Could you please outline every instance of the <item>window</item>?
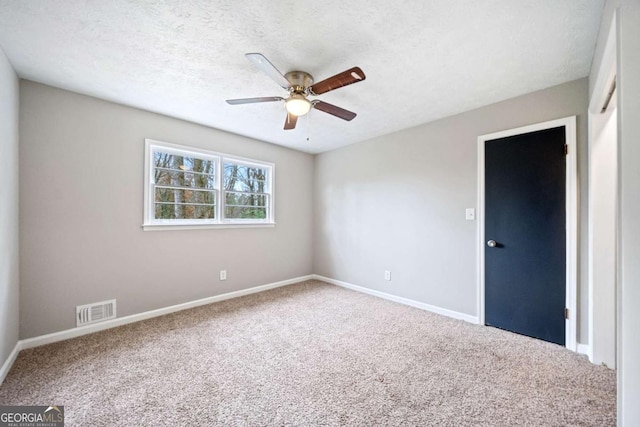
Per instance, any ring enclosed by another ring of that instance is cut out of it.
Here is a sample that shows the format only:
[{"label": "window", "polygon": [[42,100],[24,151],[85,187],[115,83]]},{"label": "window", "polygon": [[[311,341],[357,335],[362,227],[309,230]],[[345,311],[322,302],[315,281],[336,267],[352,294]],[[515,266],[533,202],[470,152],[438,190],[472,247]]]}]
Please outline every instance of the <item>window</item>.
[{"label": "window", "polygon": [[145,190],[144,229],[167,229],[195,227],[247,226],[273,225],[273,200],[272,183],[274,171],[273,164],[192,148],[146,139],[145,144]]},{"label": "window", "polygon": [[269,195],[267,190],[268,180],[268,169],[261,165],[253,165],[238,161],[232,160],[224,159],[224,166],[225,218],[232,219],[266,219],[269,205]]}]

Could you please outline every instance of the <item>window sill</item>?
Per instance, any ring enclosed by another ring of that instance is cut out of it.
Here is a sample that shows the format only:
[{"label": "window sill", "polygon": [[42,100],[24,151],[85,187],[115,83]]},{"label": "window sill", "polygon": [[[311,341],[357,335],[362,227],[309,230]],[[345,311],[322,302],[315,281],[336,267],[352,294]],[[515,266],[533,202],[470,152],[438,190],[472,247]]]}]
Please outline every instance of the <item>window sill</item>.
[{"label": "window sill", "polygon": [[277,223],[273,222],[265,223],[231,223],[209,224],[142,224],[143,231],[158,231],[181,230],[208,229],[246,228],[274,228]]}]

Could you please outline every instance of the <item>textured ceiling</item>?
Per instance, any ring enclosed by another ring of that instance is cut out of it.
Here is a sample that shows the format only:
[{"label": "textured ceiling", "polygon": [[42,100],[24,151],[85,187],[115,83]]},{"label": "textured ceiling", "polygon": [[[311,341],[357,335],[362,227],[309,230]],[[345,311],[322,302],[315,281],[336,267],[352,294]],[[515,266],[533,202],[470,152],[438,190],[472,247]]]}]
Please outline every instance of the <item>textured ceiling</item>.
[{"label": "textured ceiling", "polygon": [[[604,0],[433,0],[425,1],[351,0],[306,1],[116,0],[0,0],[0,44],[18,73],[23,78],[129,105],[309,152],[317,153],[413,126],[588,75]],[[308,116],[300,119],[296,131],[282,131],[286,115],[282,102],[234,106],[226,104],[224,99],[265,96],[286,96],[286,92],[246,60],[244,53],[261,52],[283,73],[299,69],[311,73],[317,82],[353,66],[361,66],[368,78],[363,82],[324,94],[318,98],[359,114],[350,123],[313,109]]]}]

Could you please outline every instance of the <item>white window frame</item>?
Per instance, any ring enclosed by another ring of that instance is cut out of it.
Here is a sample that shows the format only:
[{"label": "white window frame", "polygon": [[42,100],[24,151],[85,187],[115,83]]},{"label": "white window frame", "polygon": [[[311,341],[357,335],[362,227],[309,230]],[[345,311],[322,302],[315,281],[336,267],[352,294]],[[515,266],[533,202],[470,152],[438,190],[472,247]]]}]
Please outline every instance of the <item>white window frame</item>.
[{"label": "white window frame", "polygon": [[[274,211],[274,191],[275,165],[272,163],[225,154],[217,152],[150,139],[145,139],[144,188],[144,207],[143,230],[147,231],[158,230],[176,230],[214,228],[240,228],[271,227],[275,226]],[[216,202],[214,219],[176,219],[172,220],[160,219],[155,219],[155,203],[154,198],[155,190],[153,158],[156,151],[209,160],[215,162],[215,198]],[[225,163],[232,163],[263,168],[267,171],[266,188],[265,194],[268,200],[265,219],[228,219],[224,218],[225,207],[224,170]]]}]

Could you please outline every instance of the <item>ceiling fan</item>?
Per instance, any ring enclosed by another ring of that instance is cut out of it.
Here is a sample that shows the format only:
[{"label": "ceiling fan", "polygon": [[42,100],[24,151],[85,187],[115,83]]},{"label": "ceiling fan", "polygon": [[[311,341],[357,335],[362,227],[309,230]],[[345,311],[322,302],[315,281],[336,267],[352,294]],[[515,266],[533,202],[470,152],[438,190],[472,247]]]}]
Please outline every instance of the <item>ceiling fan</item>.
[{"label": "ceiling fan", "polygon": [[313,108],[343,119],[349,121],[356,117],[355,113],[319,100],[309,100],[308,96],[315,96],[355,83],[365,80],[366,76],[359,67],[354,67],[314,84],[313,77],[308,73],[301,71],[292,71],[282,75],[270,61],[260,53],[249,53],[244,55],[258,68],[270,77],[279,85],[290,93],[288,98],[277,97],[262,97],[225,100],[228,104],[235,105],[253,103],[284,101],[287,112],[287,116],[284,127],[285,130],[290,130],[295,128],[298,117],[307,114]]}]

